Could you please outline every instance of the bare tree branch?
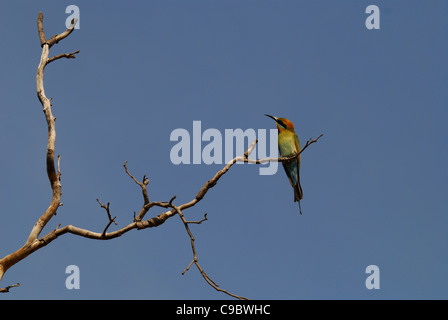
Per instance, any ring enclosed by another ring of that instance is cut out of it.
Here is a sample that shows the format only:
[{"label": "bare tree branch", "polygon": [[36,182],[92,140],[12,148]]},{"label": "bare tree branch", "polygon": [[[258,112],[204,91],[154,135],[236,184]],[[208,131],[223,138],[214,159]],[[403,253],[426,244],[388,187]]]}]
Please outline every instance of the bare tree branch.
[{"label": "bare tree branch", "polygon": [[11,288],[20,286],[20,283],[16,283],[18,284],[8,286],[4,288],[0,288],[0,293],[5,293],[9,292],[10,287]]},{"label": "bare tree branch", "polygon": [[70,59],[74,59],[76,58],[75,54],[77,54],[81,51],[79,50],[77,50],[77,51],[66,54],[66,53],[61,54],[48,59],[46,64],[48,65],[50,63],[58,59],[65,58]]},{"label": "bare tree branch", "polygon": [[107,205],[102,204],[97,197],[97,202],[99,203],[101,207],[105,209],[108,217],[109,222],[108,223],[102,233],[102,237],[105,237],[107,230],[112,223],[114,223],[116,226],[117,224],[115,220],[116,218],[115,216],[113,219],[110,213],[110,209],[109,208],[110,204],[108,201]]},{"label": "bare tree branch", "polygon": [[[205,272],[199,263],[195,246],[195,239],[189,228],[188,224],[192,222],[187,221],[179,207],[173,205],[173,209],[175,209],[181,219],[188,234],[190,238],[190,242],[193,254],[193,259],[188,266],[182,273],[183,276],[187,270],[188,271],[192,265],[194,263],[207,283],[216,290],[224,293],[240,300],[249,300],[247,298],[233,294],[223,289],[219,288],[219,285],[210,278]],[[205,214],[205,218],[199,222],[193,222],[195,223],[200,223],[207,219]]]},{"label": "bare tree branch", "polygon": [[145,205],[149,203],[149,198],[147,190],[147,186],[149,182],[149,178],[148,180],[145,174],[143,177],[142,182],[139,182],[128,170],[127,165],[127,161],[125,161],[123,165],[127,174],[133,179],[135,183],[141,187]]},{"label": "bare tree branch", "polygon": [[41,48],[46,43],[46,39],[43,26],[43,16],[42,12],[39,12],[38,17],[37,23],[39,38],[40,38]]},{"label": "bare tree branch", "polygon": [[[207,275],[199,264],[195,246],[195,240],[188,224],[200,224],[207,220],[207,213],[204,214],[204,219],[197,221],[186,221],[183,211],[196,205],[219,180],[237,162],[243,162],[259,164],[274,161],[287,162],[295,158],[300,154],[310,145],[318,141],[322,135],[315,139],[309,139],[301,151],[290,157],[255,159],[248,159],[257,144],[257,139],[253,142],[242,156],[236,157],[230,161],[208,181],[203,185],[192,200],[178,206],[173,205],[176,195],[167,202],[150,201],[147,188],[150,180],[144,175],[141,182],[134,177],[128,169],[126,160],[123,165],[126,173],[141,189],[143,200],[143,204],[138,214],[134,214],[133,221],[127,225],[115,231],[107,232],[112,223],[117,224],[114,217],[110,215],[110,203],[104,204],[96,199],[99,204],[107,213],[108,223],[101,233],[88,230],[71,225],[67,225],[61,228],[59,226],[42,237],[40,235],[47,224],[57,212],[58,207],[62,206],[61,197],[61,173],[60,166],[61,156],[58,157],[56,170],[54,155],[55,151],[55,141],[56,137],[55,120],[51,108],[51,100],[46,97],[44,87],[44,70],[46,65],[61,58],[73,59],[80,50],[65,54],[61,54],[48,59],[50,47],[70,35],[73,30],[77,20],[73,19],[69,28],[61,34],[56,34],[47,41],[44,33],[42,12],[39,12],[37,23],[42,52],[36,75],[36,83],[38,99],[42,105],[48,129],[46,160],[46,169],[52,192],[51,204],[35,223],[24,245],[16,251],[0,259],[0,281],[5,273],[9,268],[39,249],[47,245],[64,234],[71,234],[95,240],[107,240],[119,237],[134,229],[139,230],[161,226],[167,220],[178,213],[190,238],[190,242],[193,254],[193,260],[182,273],[183,275],[194,264],[208,284],[215,289],[238,299],[248,299],[241,296],[235,295],[223,289]],[[170,209],[144,221],[145,216],[152,207]],[[0,288],[0,292],[9,292],[10,288],[20,286],[18,284]]]},{"label": "bare tree branch", "polygon": [[[72,30],[73,31],[76,24],[78,20],[79,19],[75,18],[73,20],[72,18],[71,24],[68,28],[67,30],[60,34],[56,34],[54,35],[45,43],[49,45],[49,47],[50,47],[62,40],[71,34]],[[39,33],[40,35],[40,30]]]},{"label": "bare tree branch", "polygon": [[201,223],[205,221],[208,220],[207,215],[207,214],[206,212],[204,215],[204,218],[198,221],[186,221],[187,224],[203,224]]},{"label": "bare tree branch", "polygon": [[26,257],[40,247],[42,243],[38,238],[42,230],[54,215],[61,204],[61,187],[60,178],[61,174],[60,169],[60,159],[58,156],[58,171],[56,172],[54,156],[56,135],[55,124],[55,118],[52,113],[51,106],[51,99],[46,98],[44,87],[44,70],[46,65],[50,62],[58,59],[61,55],[48,60],[50,47],[61,40],[65,38],[72,32],[77,21],[77,19],[72,20],[72,23],[68,29],[62,33],[54,35],[50,40],[46,41],[43,25],[43,14],[39,11],[37,22],[38,31],[42,49],[40,61],[37,69],[36,82],[37,92],[38,98],[42,105],[48,127],[47,148],[46,161],[47,173],[52,190],[52,199],[48,208],[35,223],[31,231],[25,244],[17,251],[0,259],[0,282],[5,271],[13,265]]}]

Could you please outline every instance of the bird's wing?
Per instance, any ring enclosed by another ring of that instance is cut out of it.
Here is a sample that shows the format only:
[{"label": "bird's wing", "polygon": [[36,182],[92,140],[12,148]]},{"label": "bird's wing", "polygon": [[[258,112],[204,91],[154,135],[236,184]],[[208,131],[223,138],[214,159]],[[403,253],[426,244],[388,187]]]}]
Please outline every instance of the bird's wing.
[{"label": "bird's wing", "polygon": [[[297,183],[295,187],[295,202],[297,198],[297,200],[301,200],[303,197],[303,192],[300,183],[300,173],[299,175],[300,168],[301,156],[299,153],[296,164],[297,166]],[[294,140],[297,152],[301,151],[300,144],[297,134],[294,135]]]},{"label": "bird's wing", "polygon": [[[294,134],[294,141],[296,149],[297,150],[294,152],[299,152],[301,150],[300,145],[300,144],[297,134]],[[298,167],[300,167],[300,154],[298,157]]]}]

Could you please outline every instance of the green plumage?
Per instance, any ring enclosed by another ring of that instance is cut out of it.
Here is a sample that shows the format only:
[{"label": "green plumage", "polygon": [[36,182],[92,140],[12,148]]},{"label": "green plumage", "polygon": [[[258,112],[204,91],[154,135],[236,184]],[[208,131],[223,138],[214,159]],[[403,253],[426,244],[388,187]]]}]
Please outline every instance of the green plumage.
[{"label": "green plumage", "polygon": [[[279,152],[281,157],[286,157],[291,156],[295,154],[300,151],[300,143],[298,137],[294,131],[288,130],[284,130],[279,133],[278,138],[278,142]],[[303,192],[300,183],[300,178],[299,174],[300,168],[300,154],[298,158],[288,163],[283,163],[283,166],[290,182],[294,190],[294,200],[295,202],[299,201],[303,199]]]}]

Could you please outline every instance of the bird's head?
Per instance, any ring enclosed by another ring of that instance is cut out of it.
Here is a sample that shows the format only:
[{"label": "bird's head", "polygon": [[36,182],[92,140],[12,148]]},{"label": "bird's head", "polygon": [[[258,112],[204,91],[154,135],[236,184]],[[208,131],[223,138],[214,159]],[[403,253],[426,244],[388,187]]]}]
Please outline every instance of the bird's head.
[{"label": "bird's head", "polygon": [[290,130],[294,131],[294,126],[292,122],[285,118],[278,118],[274,116],[266,114],[264,115],[268,117],[269,117],[276,121],[277,128],[279,132],[283,131],[284,130]]}]

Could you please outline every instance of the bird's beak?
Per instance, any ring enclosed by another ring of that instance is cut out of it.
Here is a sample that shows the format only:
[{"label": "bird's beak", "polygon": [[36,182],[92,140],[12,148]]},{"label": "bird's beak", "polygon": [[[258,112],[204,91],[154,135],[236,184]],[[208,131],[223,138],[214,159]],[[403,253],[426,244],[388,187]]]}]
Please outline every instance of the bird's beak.
[{"label": "bird's beak", "polygon": [[269,117],[276,121],[277,123],[278,118],[271,115],[265,114],[265,116]]}]

